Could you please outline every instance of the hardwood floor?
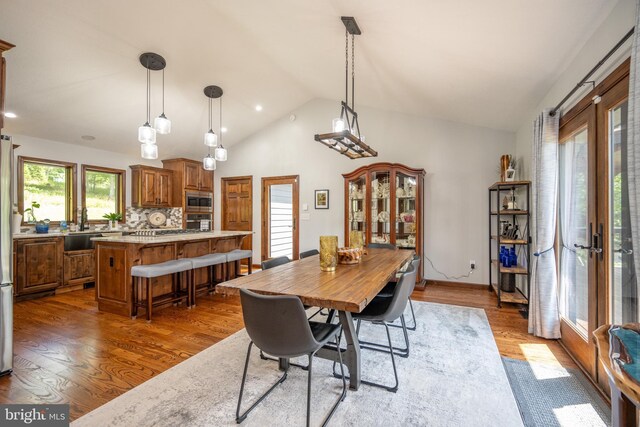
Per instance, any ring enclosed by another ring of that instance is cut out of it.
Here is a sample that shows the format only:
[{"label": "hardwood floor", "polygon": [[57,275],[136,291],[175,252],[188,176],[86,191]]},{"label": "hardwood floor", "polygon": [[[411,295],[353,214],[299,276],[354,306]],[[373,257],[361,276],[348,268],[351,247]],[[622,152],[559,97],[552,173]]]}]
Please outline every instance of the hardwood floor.
[{"label": "hardwood floor", "polygon": [[[0,378],[0,402],[5,403],[70,403],[72,420],[77,418],[241,329],[243,325],[238,298],[215,295],[198,298],[198,306],[191,311],[181,306],[158,310],[150,324],[142,319],[134,320],[111,314],[98,312],[92,288],[41,299],[16,303],[14,307],[15,343],[14,374]],[[527,324],[515,307],[496,308],[496,297],[484,287],[473,289],[436,284],[414,293],[414,300],[478,307],[485,309],[501,354],[508,357],[562,364],[567,367],[576,367],[557,342],[538,339],[527,334]]]}]

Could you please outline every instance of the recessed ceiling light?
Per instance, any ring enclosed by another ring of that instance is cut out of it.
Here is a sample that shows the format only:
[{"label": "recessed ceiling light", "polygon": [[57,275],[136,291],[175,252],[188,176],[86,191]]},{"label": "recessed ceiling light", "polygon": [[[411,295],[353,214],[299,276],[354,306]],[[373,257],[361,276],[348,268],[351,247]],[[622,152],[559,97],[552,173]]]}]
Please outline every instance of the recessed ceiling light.
[{"label": "recessed ceiling light", "polygon": [[18,116],[15,113],[11,112],[5,112],[4,115],[5,117],[10,118],[15,118]]},{"label": "recessed ceiling light", "polygon": [[262,106],[258,104],[258,105],[255,106],[255,110],[259,112],[262,111],[263,107]]},{"label": "recessed ceiling light", "polygon": [[222,133],[226,133],[227,132],[227,128],[226,127],[222,127],[221,130]]},{"label": "recessed ceiling light", "polygon": [[96,139],[95,136],[89,135],[83,135],[82,134],[81,139],[88,141],[92,141]]}]

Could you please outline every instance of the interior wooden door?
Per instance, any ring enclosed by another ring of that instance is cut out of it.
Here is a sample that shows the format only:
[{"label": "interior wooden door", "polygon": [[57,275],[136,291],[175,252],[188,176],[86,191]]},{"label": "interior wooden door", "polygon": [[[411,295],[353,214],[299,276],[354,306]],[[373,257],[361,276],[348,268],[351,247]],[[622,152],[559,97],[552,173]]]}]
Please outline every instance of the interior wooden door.
[{"label": "interior wooden door", "polygon": [[299,259],[299,176],[286,176],[262,178],[262,252],[261,256],[263,260],[279,256],[286,256],[293,260]]},{"label": "interior wooden door", "polygon": [[[253,176],[243,176],[239,177],[227,177],[221,179],[222,203],[222,229],[234,231],[252,231],[253,221],[252,177]],[[242,249],[252,250],[252,236],[250,235],[243,240]]]}]

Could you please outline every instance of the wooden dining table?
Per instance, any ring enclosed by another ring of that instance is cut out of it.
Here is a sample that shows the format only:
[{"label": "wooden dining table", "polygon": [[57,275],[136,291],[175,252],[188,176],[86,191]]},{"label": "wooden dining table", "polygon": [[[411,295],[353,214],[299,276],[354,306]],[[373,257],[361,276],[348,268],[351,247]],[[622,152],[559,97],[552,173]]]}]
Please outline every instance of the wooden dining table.
[{"label": "wooden dining table", "polygon": [[[361,369],[360,348],[352,313],[361,312],[389,281],[393,280],[398,270],[412,259],[414,252],[409,250],[393,249],[371,249],[367,250],[360,263],[352,265],[338,265],[334,272],[324,272],[320,270],[319,259],[317,255],[221,283],[216,286],[216,292],[226,295],[238,295],[240,289],[246,289],[257,293],[269,295],[291,295],[299,297],[304,305],[336,310],[342,326],[346,343],[346,349],[341,349],[343,362],[349,371],[350,390],[358,390],[361,380]],[[315,354],[319,357],[333,361],[339,360],[336,345],[327,345]],[[288,368],[288,361],[281,358],[281,368]]]}]

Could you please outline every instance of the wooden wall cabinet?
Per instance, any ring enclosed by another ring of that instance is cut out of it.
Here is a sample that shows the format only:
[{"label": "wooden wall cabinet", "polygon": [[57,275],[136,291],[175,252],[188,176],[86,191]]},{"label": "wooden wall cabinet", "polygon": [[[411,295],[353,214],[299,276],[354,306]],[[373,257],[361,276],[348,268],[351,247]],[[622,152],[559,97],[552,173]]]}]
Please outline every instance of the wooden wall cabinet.
[{"label": "wooden wall cabinet", "polygon": [[93,248],[88,250],[70,251],[64,252],[64,277],[63,286],[68,287],[82,285],[86,283],[90,283],[95,281],[94,273],[95,267],[95,252]]},{"label": "wooden wall cabinet", "polygon": [[[402,249],[413,250],[423,258],[423,211],[425,170],[412,168],[397,163],[377,163],[361,167],[350,173],[343,174],[344,179],[345,209],[345,245],[349,245],[350,231],[355,230],[363,232],[366,244],[373,243],[390,243]],[[423,261],[416,279],[422,282]]]},{"label": "wooden wall cabinet", "polygon": [[134,165],[130,167],[132,171],[132,206],[140,208],[169,207],[173,207],[173,180],[174,176],[173,171],[165,169],[152,167],[141,165]]},{"label": "wooden wall cabinet", "polygon": [[[213,193],[214,183],[214,172],[205,170],[204,169],[201,161],[182,158],[163,160],[163,168],[173,171],[173,187],[172,194],[174,205],[183,207],[183,227],[186,227],[186,221],[189,210],[186,200],[186,193],[198,191],[200,192]],[[199,211],[196,213],[203,213]]]},{"label": "wooden wall cabinet", "polygon": [[0,39],[0,131],[4,125],[4,103],[6,91],[6,61],[3,56],[4,52],[5,52],[14,47],[15,46],[11,44]]},{"label": "wooden wall cabinet", "polygon": [[15,285],[15,295],[19,296],[49,291],[53,291],[63,283],[63,263],[64,241],[63,237],[44,237],[40,238],[14,239],[14,245],[16,257]]}]

